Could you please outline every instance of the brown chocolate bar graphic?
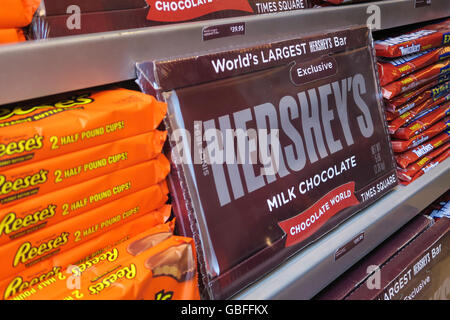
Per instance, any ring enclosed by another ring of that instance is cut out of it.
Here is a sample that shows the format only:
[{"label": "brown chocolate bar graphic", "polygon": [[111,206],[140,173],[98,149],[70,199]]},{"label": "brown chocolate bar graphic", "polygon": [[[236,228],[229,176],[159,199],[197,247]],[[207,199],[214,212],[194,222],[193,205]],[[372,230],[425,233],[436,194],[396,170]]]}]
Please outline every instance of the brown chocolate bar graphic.
[{"label": "brown chocolate bar graphic", "polygon": [[79,7],[82,13],[93,12],[106,11],[119,10],[141,8],[147,7],[148,5],[145,0],[44,0],[45,10],[47,16],[62,15],[66,15],[71,6],[75,5]]},{"label": "brown chocolate bar graphic", "polygon": [[165,251],[149,258],[145,264],[145,268],[151,269],[154,277],[165,276],[169,276],[175,278],[178,282],[182,282],[190,280],[195,276],[195,263],[191,245],[185,244],[181,245],[172,247]]},{"label": "brown chocolate bar graphic", "polygon": [[159,233],[152,235],[146,237],[132,243],[128,246],[127,251],[130,255],[136,256],[147,250],[152,247],[153,247],[172,236],[172,233],[168,232],[164,232],[166,233]]}]

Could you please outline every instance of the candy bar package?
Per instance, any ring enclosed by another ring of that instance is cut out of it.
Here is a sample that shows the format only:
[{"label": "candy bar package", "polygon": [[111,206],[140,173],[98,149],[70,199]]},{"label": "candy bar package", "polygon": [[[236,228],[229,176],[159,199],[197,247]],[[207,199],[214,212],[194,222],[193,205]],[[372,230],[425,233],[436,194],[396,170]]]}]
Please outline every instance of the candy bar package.
[{"label": "candy bar package", "polygon": [[[109,203],[78,216],[38,231],[29,235],[25,238],[20,238],[1,246],[0,251],[1,257],[0,264],[2,272],[0,278],[3,279],[22,271],[60,252],[68,250],[76,246],[110,230],[114,227],[132,220],[152,211],[162,207],[166,203],[168,199],[167,195],[162,195],[157,198],[151,198],[156,195],[152,188],[147,188],[115,201]],[[164,223],[164,217],[159,213],[153,217],[159,223]]]},{"label": "candy bar package", "polygon": [[390,100],[385,100],[386,109],[392,112],[395,112],[400,109],[408,106],[410,109],[429,98],[437,98],[441,96],[446,94],[449,90],[449,82],[440,78],[427,83],[420,87],[406,93],[400,95]]},{"label": "candy bar package", "polygon": [[[393,137],[399,139],[407,140],[421,133],[429,128],[437,122],[450,115],[450,102],[447,102],[431,112],[424,112],[421,116],[417,117],[411,122],[407,125],[399,129],[394,133]],[[445,123],[442,128],[446,127]]]},{"label": "candy bar package", "polygon": [[9,28],[15,28],[24,27],[30,24],[32,20],[34,14],[40,4],[41,0],[0,0],[0,29]]},{"label": "candy bar package", "polygon": [[7,278],[0,281],[0,293],[1,299],[7,300],[13,297],[20,299],[29,295],[28,293],[39,289],[42,282],[47,283],[49,279],[56,275],[64,277],[71,274],[69,267],[75,265],[94,266],[102,260],[109,259],[116,256],[116,251],[111,249],[120,244],[144,232],[153,233],[158,236],[155,240],[161,241],[171,236],[173,232],[173,221],[164,223],[170,216],[172,208],[168,205],[165,206],[153,212],[148,213],[143,216],[114,227],[109,232],[101,234],[69,250],[58,252],[47,259]]},{"label": "candy bar package", "polygon": [[450,57],[450,46],[445,46],[443,47],[429,50],[414,54],[409,55],[395,59],[384,59],[380,58],[377,64],[380,78],[380,84],[383,86],[411,73],[417,70],[425,67],[444,59]]},{"label": "candy bar package", "polygon": [[59,189],[67,187],[144,162],[149,160],[153,166],[151,175],[147,176],[149,183],[154,184],[162,180],[167,173],[166,166],[166,158],[160,153],[165,139],[165,132],[156,131],[120,140],[110,143],[34,163],[0,172],[0,208],[4,208]]},{"label": "candy bar package", "polygon": [[390,101],[386,101],[386,109],[391,112],[395,115],[399,116],[419,105],[431,98],[435,101],[445,95],[450,91],[449,83],[448,81],[439,85],[424,90],[420,89],[421,92],[416,95],[410,99],[403,105],[397,104],[398,101],[393,101],[397,99]]},{"label": "candy bar package", "polygon": [[[58,300],[196,300],[200,298],[199,294],[195,247],[192,239],[178,236],[171,236],[170,232],[153,228],[110,249],[106,252],[83,263],[72,267],[69,274],[60,273],[50,278],[47,285],[35,287],[11,298],[15,300],[41,300],[45,299]],[[76,291],[67,287],[68,279],[78,284]]]},{"label": "candy bar package", "polygon": [[376,270],[385,265],[397,252],[405,247],[426,230],[433,225],[433,220],[422,214],[414,218],[380,245],[342,275],[314,298],[316,300],[344,300],[356,289],[360,286],[368,284],[370,285],[373,280]]},{"label": "candy bar package", "polygon": [[[71,15],[66,13],[53,16],[41,16],[34,20],[34,38],[39,39],[89,33],[101,32],[148,27],[177,23],[208,20],[242,16],[283,12],[306,9],[310,6],[308,0],[175,0],[160,1],[154,0],[144,0],[149,6],[130,9],[89,12],[81,11],[80,20],[83,28],[69,28],[67,22],[71,20]],[[98,7],[98,0],[85,1],[80,0],[80,9],[86,6],[90,8]],[[77,0],[73,0],[70,4],[77,5]]]},{"label": "candy bar package", "polygon": [[450,265],[450,219],[446,218],[437,221],[405,247],[397,252],[386,264],[379,269],[380,276],[376,286],[373,276],[367,285],[361,285],[349,295],[345,298],[351,300],[448,300],[450,297],[450,293],[448,289],[448,284]]},{"label": "candy bar package", "polygon": [[397,163],[400,167],[404,169],[424,156],[429,154],[434,150],[450,141],[450,128],[430,140],[423,143],[417,147],[395,156]]},{"label": "candy bar package", "polygon": [[13,167],[26,164],[99,145],[151,131],[157,128],[166,114],[166,105],[157,101],[152,97],[139,92],[123,89],[106,90],[90,92],[86,91],[26,102],[0,107],[0,167],[3,171]]},{"label": "candy bar package", "polygon": [[26,39],[24,33],[22,29],[17,29],[14,28],[10,29],[0,29],[0,44],[4,44],[21,42],[26,41]]},{"label": "candy bar package", "polygon": [[401,184],[406,185],[416,180],[420,177],[425,174],[430,170],[440,164],[445,162],[448,158],[450,155],[450,150],[445,150],[444,152],[438,155],[438,156],[431,160],[416,173],[411,179],[403,180],[402,179]]},{"label": "candy bar package", "polygon": [[[400,153],[417,146],[435,136],[445,130],[450,128],[450,118],[446,116],[446,118],[438,122],[422,132],[412,137],[408,140],[400,140],[392,139],[391,141],[394,153]],[[399,131],[403,129],[402,127]]]},{"label": "candy bar package", "polygon": [[438,78],[442,76],[447,74],[450,70],[450,59],[446,59],[445,61],[439,62],[417,71],[405,77],[398,80],[387,85],[382,87],[382,94],[385,99],[392,99],[400,94],[421,86],[422,85]]},{"label": "candy bar package", "polygon": [[228,298],[266,273],[306,246],[319,238],[359,211],[385,194],[397,185],[395,165],[384,118],[384,112],[376,76],[376,69],[370,33],[366,27],[354,27],[313,36],[299,36],[228,51],[138,64],[138,83],[145,89],[152,83],[155,92],[169,104],[166,122],[170,135],[172,168],[170,187],[177,219],[196,239],[206,295],[217,300]]},{"label": "candy bar package", "polygon": [[[395,134],[402,126],[406,126],[412,121],[418,120],[420,118],[439,109],[440,112],[445,114],[447,109],[447,105],[448,97],[442,97],[436,100],[431,98],[420,104],[408,111],[403,113],[398,117],[389,122],[388,127],[390,134]],[[450,97],[450,95],[447,96]]]},{"label": "candy bar package", "polygon": [[438,220],[444,218],[450,218],[450,190],[449,190],[445,193],[426,209],[426,214],[433,218],[433,219]]},{"label": "candy bar package", "polygon": [[375,41],[375,45],[376,55],[380,57],[398,57],[407,55],[446,45],[450,40],[450,19],[443,20],[445,21],[425,26],[398,36],[385,38],[381,40]]},{"label": "candy bar package", "polygon": [[[147,177],[154,176],[152,163],[144,163],[126,169],[120,170],[109,175],[105,175],[82,183],[34,198],[11,207],[0,209],[0,245],[4,244],[19,238],[26,237],[30,234],[81,214],[145,188],[149,188],[151,196],[155,200],[163,198],[168,194],[166,182],[151,186]],[[167,160],[166,173],[167,175],[169,171],[169,164]]]},{"label": "candy bar package", "polygon": [[450,148],[450,143],[446,143],[440,147],[430,152],[430,153],[416,161],[416,162],[403,169],[404,168],[398,168],[398,176],[400,180],[410,182],[416,174],[432,160],[439,156],[445,152]]}]

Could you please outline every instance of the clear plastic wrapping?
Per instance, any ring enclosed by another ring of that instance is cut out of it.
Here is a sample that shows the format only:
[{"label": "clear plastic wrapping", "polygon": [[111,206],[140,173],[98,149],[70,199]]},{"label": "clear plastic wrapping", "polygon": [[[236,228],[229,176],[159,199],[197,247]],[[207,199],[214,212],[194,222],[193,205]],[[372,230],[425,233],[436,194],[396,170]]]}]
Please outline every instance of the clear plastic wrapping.
[{"label": "clear plastic wrapping", "polygon": [[176,217],[181,230],[196,240],[205,293],[212,299],[227,299],[283,262],[290,256],[319,238],[359,211],[373,202],[397,185],[395,165],[387,131],[371,36],[368,28],[356,26],[345,30],[330,31],[321,35],[292,37],[288,39],[269,41],[245,48],[229,48],[219,52],[138,64],[138,82],[143,90],[156,95],[168,103],[168,114],[166,121],[171,149],[172,168],[170,185]]}]

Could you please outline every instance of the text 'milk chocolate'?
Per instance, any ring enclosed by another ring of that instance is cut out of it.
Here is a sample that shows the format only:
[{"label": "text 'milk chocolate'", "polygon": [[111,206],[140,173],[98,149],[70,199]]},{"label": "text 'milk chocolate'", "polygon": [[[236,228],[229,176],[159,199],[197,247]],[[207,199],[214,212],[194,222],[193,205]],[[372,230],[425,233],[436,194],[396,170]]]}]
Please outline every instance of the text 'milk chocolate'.
[{"label": "text 'milk chocolate'", "polygon": [[168,102],[169,110],[166,122],[169,128],[173,166],[171,182],[176,214],[182,226],[193,226],[192,231],[185,227],[185,233],[196,237],[199,255],[206,281],[205,286],[211,298],[228,298],[278,265],[287,258],[334,228],[348,218],[373,202],[397,185],[394,161],[388,138],[376,76],[368,28],[356,27],[348,30],[330,32],[322,35],[285,40],[248,48],[188,58],[139,64],[139,82],[144,89],[151,83],[157,93]]}]

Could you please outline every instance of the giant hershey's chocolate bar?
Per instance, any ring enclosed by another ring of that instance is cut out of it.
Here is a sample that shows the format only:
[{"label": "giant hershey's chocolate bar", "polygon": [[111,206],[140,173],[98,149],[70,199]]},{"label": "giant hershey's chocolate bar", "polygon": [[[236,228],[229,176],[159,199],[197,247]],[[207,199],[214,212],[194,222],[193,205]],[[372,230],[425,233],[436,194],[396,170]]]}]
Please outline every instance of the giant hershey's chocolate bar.
[{"label": "giant hershey's chocolate bar", "polygon": [[450,262],[450,219],[444,218],[437,221],[434,225],[424,232],[411,243],[388,262],[379,272],[379,280],[374,279],[372,285],[362,285],[351,294],[347,299],[354,300],[446,300],[450,298],[449,290]]},{"label": "giant hershey's chocolate bar", "polygon": [[[77,0],[70,1],[70,5],[79,5],[81,16],[79,20],[80,28],[74,25],[73,11],[66,12],[68,0],[61,0],[61,4],[56,0],[46,0],[47,10],[47,16],[42,16],[34,22],[35,33],[34,37],[38,39],[47,37],[51,38],[72,35],[139,28],[175,23],[206,20],[242,16],[299,10],[308,8],[308,0],[161,0],[145,0],[123,1],[120,5],[118,0],[89,0]],[[145,2],[148,6],[142,6],[141,2]],[[43,33],[42,29],[49,30]]]},{"label": "giant hershey's chocolate bar", "polygon": [[433,220],[425,215],[418,215],[388,239],[361,260],[334,282],[314,298],[321,300],[342,300],[346,298],[360,286],[366,285],[370,286],[374,281],[376,276],[379,275],[379,271],[390,259],[433,224]]},{"label": "giant hershey's chocolate bar", "polygon": [[317,36],[286,40],[250,48],[171,61],[140,65],[138,70],[154,72],[140,75],[139,81],[144,89],[151,83],[169,105],[167,124],[169,128],[173,166],[171,181],[176,213],[183,227],[192,226],[191,234],[196,238],[208,292],[211,298],[228,298],[292,255],[389,191],[397,184],[394,161],[386,130],[368,30],[361,27]]},{"label": "giant hershey's chocolate bar", "polygon": [[146,0],[44,0],[43,2],[45,6],[45,12],[46,16],[65,15],[69,13],[73,13],[74,6],[76,6],[80,9],[81,13],[106,11],[117,10],[132,9],[139,8],[143,8],[148,6]]}]

